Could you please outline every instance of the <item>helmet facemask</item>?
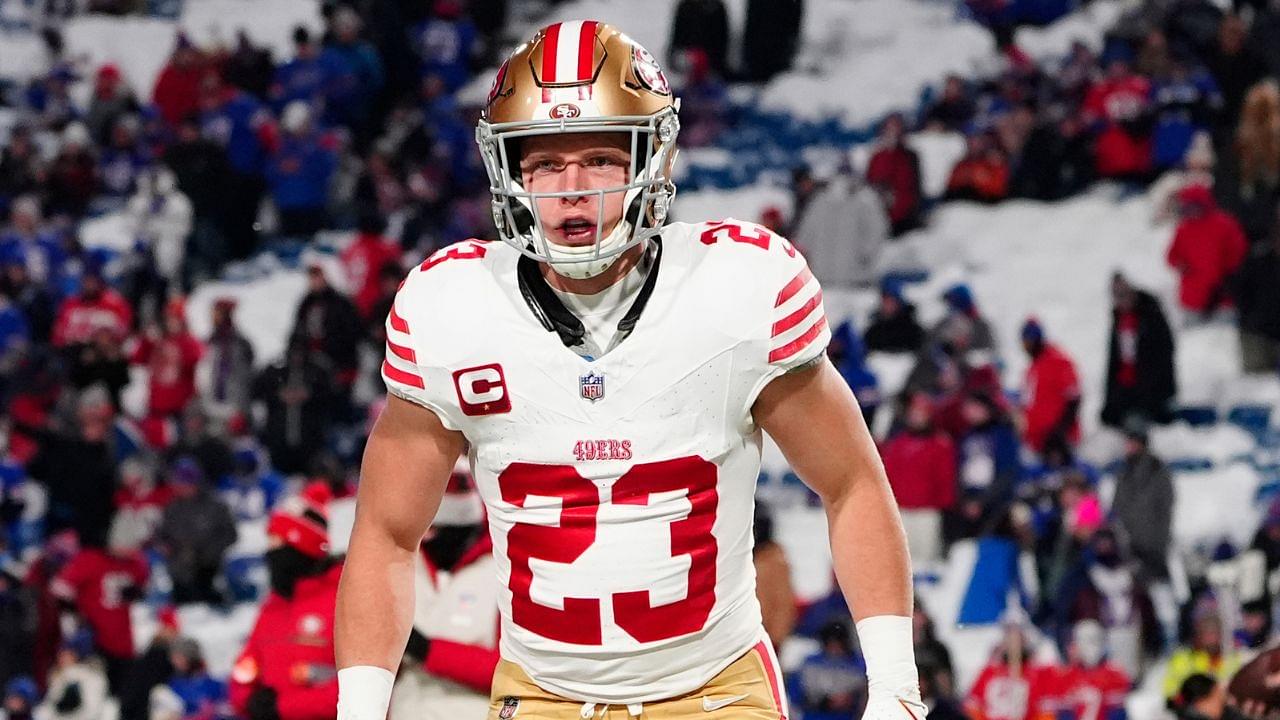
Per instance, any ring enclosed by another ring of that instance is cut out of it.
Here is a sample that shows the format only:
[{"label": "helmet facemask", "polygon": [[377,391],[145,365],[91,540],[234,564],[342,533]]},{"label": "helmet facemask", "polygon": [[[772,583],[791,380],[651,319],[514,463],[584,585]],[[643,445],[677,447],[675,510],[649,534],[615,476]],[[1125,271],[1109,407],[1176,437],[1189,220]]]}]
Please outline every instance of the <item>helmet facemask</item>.
[{"label": "helmet facemask", "polygon": [[[547,264],[558,274],[571,278],[584,279],[600,275],[627,250],[658,234],[668,215],[676,190],[671,174],[677,152],[675,142],[679,127],[675,106],[650,115],[595,118],[563,118],[490,124],[482,119],[477,129],[477,140],[489,179],[495,225],[501,239],[527,256]],[[630,136],[630,160],[626,183],[605,188],[551,192],[532,192],[525,189],[520,169],[519,141],[530,137],[577,133],[624,133]],[[596,195],[595,240],[589,244],[573,247],[553,242],[545,234],[537,200]],[[613,228],[604,228],[605,199],[616,193],[623,193],[623,215]]]}]

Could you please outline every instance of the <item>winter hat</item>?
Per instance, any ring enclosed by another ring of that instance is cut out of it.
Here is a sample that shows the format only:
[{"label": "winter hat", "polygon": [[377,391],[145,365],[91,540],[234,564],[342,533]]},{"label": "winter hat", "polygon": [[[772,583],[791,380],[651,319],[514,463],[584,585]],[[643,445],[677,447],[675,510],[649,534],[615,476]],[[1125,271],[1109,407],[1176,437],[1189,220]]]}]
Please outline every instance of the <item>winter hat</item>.
[{"label": "winter hat", "polygon": [[33,705],[37,702],[39,693],[34,679],[26,675],[20,675],[11,678],[5,685],[4,694],[6,698],[16,696],[20,698],[28,705]]},{"label": "winter hat", "polygon": [[1073,526],[1078,530],[1090,533],[1103,525],[1104,517],[1099,499],[1093,495],[1086,495],[1077,505],[1074,510]]},{"label": "winter hat", "polygon": [[65,650],[69,650],[75,654],[78,658],[83,659],[93,654],[94,648],[93,638],[91,631],[86,628],[81,628],[63,640],[60,647]]},{"label": "winter hat", "polygon": [[305,130],[311,121],[311,109],[305,101],[295,100],[286,105],[281,115],[281,126],[285,131],[296,134]]},{"label": "winter hat", "polygon": [[326,557],[329,553],[327,504],[333,495],[324,482],[313,482],[298,495],[285,499],[270,517],[267,530],[269,536],[274,536],[280,539],[287,545],[307,555],[318,559]]},{"label": "winter hat", "polygon": [[1194,166],[1199,166],[1212,168],[1216,162],[1216,155],[1214,151],[1210,134],[1202,130],[1195,133],[1189,146],[1184,155],[1184,164],[1189,167]]},{"label": "winter hat", "polygon": [[896,278],[886,277],[881,281],[880,290],[882,296],[889,297],[901,304],[905,303],[902,281]]},{"label": "winter hat", "polygon": [[175,461],[169,472],[169,480],[170,484],[200,485],[204,479],[204,473],[197,461],[189,456],[183,456]]},{"label": "winter hat", "polygon": [[97,82],[117,82],[121,79],[122,75],[118,66],[113,63],[107,63],[99,67],[97,74]]},{"label": "winter hat", "polygon": [[942,298],[952,310],[962,313],[969,313],[973,312],[975,305],[972,293],[970,289],[966,284],[961,283],[952,286],[943,294]]},{"label": "winter hat", "polygon": [[157,620],[161,627],[177,632],[180,628],[179,621],[176,608],[171,605],[167,605],[158,609],[157,616]]},{"label": "winter hat", "polygon": [[1204,208],[1212,207],[1214,203],[1213,195],[1210,189],[1204,185],[1199,183],[1195,183],[1182,188],[1177,194],[1177,200],[1183,205]]},{"label": "winter hat", "polygon": [[1044,340],[1045,336],[1044,330],[1038,319],[1034,317],[1029,317],[1025,322],[1021,330],[1021,339],[1028,342],[1039,342]]},{"label": "winter hat", "polygon": [[91,142],[91,137],[88,129],[82,122],[76,121],[67,125],[62,134],[62,147],[87,148]]}]

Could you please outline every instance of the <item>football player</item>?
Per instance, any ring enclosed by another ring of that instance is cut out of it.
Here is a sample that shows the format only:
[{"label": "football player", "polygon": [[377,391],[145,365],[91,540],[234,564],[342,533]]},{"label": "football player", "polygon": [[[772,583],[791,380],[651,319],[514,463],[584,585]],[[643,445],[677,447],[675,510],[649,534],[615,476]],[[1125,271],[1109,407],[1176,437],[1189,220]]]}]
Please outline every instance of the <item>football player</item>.
[{"label": "football player", "polygon": [[780,718],[788,714],[776,658],[762,628],[751,558],[753,503],[763,432],[771,434],[793,467],[825,503],[836,575],[854,613],[868,674],[867,718],[924,720],[912,650],[911,587],[904,533],[878,455],[851,392],[824,356],[830,335],[817,282],[792,244],[764,228],[737,221],[670,223],[679,107],[655,58],[619,30],[602,22],[578,21],[551,24],[515,50],[498,71],[476,134],[491,186],[499,242],[465,241],[437,252],[408,274],[389,315],[383,376],[391,395],[369,438],[337,619],[340,720],[380,719],[411,627],[414,556],[463,448],[487,510],[500,590],[500,656],[491,694],[489,718]]}]

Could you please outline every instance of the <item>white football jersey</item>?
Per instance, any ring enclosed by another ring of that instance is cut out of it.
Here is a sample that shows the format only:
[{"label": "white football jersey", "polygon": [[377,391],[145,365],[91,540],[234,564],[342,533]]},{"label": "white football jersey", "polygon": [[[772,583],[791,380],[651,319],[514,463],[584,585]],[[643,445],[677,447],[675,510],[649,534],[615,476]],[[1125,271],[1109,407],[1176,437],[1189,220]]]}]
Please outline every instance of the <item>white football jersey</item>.
[{"label": "white football jersey", "polygon": [[696,690],[763,638],[751,555],[754,493],[761,457],[761,434],[750,413],[757,396],[771,379],[822,356],[830,338],[818,283],[790,242],[754,224],[728,221],[665,226],[650,296],[629,337],[593,361],[568,348],[523,295],[516,273],[521,254],[499,242],[466,241],[441,250],[408,275],[387,321],[388,348],[382,372],[390,392],[435,411],[444,425],[466,435],[475,479],[486,505],[501,591],[501,655],[522,667],[541,688],[569,699],[617,704],[656,701]]}]

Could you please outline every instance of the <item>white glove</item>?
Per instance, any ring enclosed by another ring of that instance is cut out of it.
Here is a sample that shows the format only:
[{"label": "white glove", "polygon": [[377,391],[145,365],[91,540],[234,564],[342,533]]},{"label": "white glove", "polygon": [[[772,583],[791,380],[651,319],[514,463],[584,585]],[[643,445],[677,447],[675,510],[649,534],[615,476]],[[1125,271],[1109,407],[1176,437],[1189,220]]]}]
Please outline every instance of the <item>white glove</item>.
[{"label": "white glove", "polygon": [[866,720],[925,720],[929,711],[921,699],[912,638],[912,618],[900,616],[874,616],[858,622],[856,627],[867,670],[868,684],[868,702],[862,718]]},{"label": "white glove", "polygon": [[386,720],[387,713],[395,677],[393,673],[383,668],[374,666],[354,666],[338,670],[339,693],[336,716],[338,720]]}]

